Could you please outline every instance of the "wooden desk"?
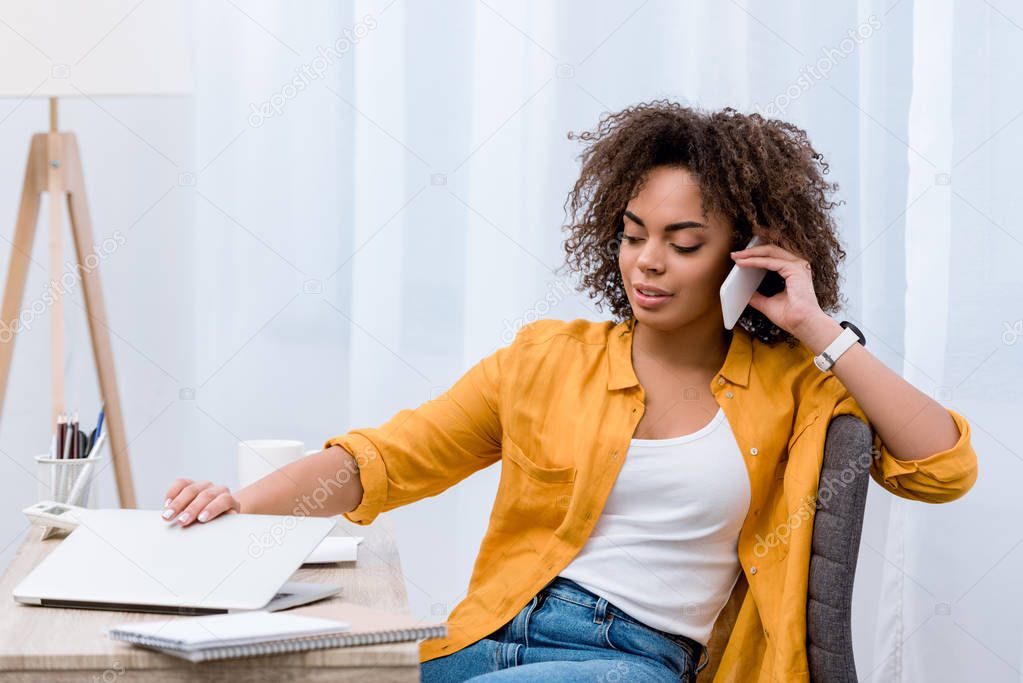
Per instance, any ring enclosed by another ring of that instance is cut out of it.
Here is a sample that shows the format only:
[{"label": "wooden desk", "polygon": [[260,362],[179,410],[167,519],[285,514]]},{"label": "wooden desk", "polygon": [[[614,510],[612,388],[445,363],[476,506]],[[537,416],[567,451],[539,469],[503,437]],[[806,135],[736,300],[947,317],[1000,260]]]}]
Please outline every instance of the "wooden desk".
[{"label": "wooden desk", "polygon": [[[61,541],[57,538],[39,542],[40,529],[32,528],[0,581],[0,681],[35,682],[94,681],[102,683],[126,683],[130,681],[263,681],[419,681],[418,642],[319,650],[300,653],[243,658],[194,664],[185,660],[108,639],[104,630],[121,622],[168,619],[167,615],[25,606],[14,601],[11,593],[16,584]],[[296,571],[292,579],[338,584],[343,587],[340,597],[317,603],[317,607],[342,600],[381,609],[408,613],[407,595],[391,526],[387,519],[378,519],[370,526],[358,526],[339,516],[334,535],[364,536],[357,562]],[[293,609],[298,614],[306,608]]]}]

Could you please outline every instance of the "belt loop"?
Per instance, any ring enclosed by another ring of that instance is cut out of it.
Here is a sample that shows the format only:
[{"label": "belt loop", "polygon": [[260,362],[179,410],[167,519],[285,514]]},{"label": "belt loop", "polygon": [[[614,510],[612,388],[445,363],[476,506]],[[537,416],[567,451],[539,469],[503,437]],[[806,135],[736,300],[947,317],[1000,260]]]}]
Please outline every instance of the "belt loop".
[{"label": "belt loop", "polygon": [[538,599],[536,594],[530,600],[516,615],[511,622],[509,630],[509,636],[512,642],[524,642],[527,637],[527,629],[529,616],[533,610]]},{"label": "belt loop", "polygon": [[594,623],[601,624],[604,622],[609,602],[604,597],[599,597],[595,606],[594,619]]}]

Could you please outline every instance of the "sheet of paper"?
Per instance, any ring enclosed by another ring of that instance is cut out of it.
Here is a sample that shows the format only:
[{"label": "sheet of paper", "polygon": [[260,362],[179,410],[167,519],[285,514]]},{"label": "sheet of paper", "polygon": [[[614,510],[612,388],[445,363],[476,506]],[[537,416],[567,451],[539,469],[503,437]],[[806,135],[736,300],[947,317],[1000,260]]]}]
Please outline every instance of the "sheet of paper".
[{"label": "sheet of paper", "polygon": [[363,541],[365,537],[343,536],[327,536],[312,552],[305,560],[303,564],[317,564],[357,561],[358,544]]}]

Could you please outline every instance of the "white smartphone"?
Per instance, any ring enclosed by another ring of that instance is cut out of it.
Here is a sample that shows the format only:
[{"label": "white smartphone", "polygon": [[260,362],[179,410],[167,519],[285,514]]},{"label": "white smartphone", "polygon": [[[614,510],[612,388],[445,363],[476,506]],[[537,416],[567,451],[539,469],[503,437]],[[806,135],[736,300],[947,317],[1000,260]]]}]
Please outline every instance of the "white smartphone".
[{"label": "white smartphone", "polygon": [[[720,287],[720,297],[725,329],[732,329],[746,308],[753,294],[760,286],[768,272],[767,269],[756,267],[740,267],[735,264]],[[746,246],[747,249],[766,243],[759,235],[755,235]]]}]

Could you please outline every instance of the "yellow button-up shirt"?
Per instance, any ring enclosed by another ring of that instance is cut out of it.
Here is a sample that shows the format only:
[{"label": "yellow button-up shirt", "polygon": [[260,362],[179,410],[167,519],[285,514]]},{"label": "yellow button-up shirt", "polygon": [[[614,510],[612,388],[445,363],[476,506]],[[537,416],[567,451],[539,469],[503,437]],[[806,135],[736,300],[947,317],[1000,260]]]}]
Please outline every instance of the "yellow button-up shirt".
[{"label": "yellow button-up shirt", "polygon": [[[440,397],[399,412],[380,427],[356,429],[327,441],[356,455],[364,494],[359,506],[344,516],[366,526],[380,513],[437,494],[486,466],[502,462],[498,491],[466,595],[448,617],[448,636],[422,641],[421,662],[458,651],[501,627],[572,560],[590,535],[613,486],[645,408],[644,391],[634,372],[631,353],[635,318],[622,322],[540,320],[521,329],[512,343],[483,358]],[[809,348],[779,343],[771,347],[736,327],[724,364],[709,386],[728,419],[751,480],[751,500],[736,546],[743,573],[715,624],[708,648],[711,660],[701,676],[718,681],[809,681],[805,621],[812,524],[827,427],[832,417],[847,413],[868,419],[835,375],[815,368]],[[978,473],[967,420],[949,409],[961,435],[955,447],[915,461],[898,461],[875,436],[869,474],[885,489],[904,498],[934,503],[955,500],[972,487]]]}]

